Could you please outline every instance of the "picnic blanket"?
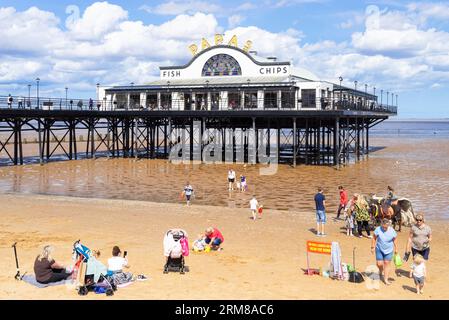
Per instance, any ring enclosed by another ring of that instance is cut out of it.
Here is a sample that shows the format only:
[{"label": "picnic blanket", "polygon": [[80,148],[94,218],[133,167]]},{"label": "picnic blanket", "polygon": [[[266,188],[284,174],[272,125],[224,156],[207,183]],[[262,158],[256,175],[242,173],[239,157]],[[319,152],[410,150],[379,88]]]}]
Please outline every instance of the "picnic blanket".
[{"label": "picnic blanket", "polygon": [[23,281],[39,288],[44,288],[50,286],[55,286],[62,285],[66,284],[71,283],[72,280],[63,280],[56,282],[49,283],[47,284],[43,284],[36,281],[35,275],[30,275],[32,274],[28,275],[24,275],[22,279],[22,281]]}]

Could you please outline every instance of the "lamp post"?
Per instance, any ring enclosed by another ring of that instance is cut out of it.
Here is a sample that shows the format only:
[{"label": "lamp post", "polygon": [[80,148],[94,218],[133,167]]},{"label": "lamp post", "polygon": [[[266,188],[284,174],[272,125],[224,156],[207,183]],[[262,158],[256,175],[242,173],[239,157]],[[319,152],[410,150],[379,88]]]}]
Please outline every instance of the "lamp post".
[{"label": "lamp post", "polygon": [[381,89],[381,107],[383,103],[383,89]]},{"label": "lamp post", "polygon": [[97,83],[96,85],[97,91],[97,95],[96,99],[97,101],[96,100],[97,109],[100,110],[100,100],[99,95],[100,83]]},{"label": "lamp post", "polygon": [[65,98],[66,102],[65,100],[66,104],[66,110],[68,106],[68,87],[65,87]]},{"label": "lamp post", "polygon": [[368,100],[367,102],[367,89],[368,85],[366,83],[365,86],[365,109],[367,105]]},{"label": "lamp post", "polygon": [[398,107],[398,94],[396,94],[396,107]]},{"label": "lamp post", "polygon": [[31,84],[26,85],[28,86],[28,104],[26,105],[29,105],[31,109]]},{"label": "lamp post", "polygon": [[37,108],[38,110],[40,105],[39,102],[39,86],[40,78],[38,78],[40,77],[36,78],[37,88]]},{"label": "lamp post", "polygon": [[388,108],[389,98],[389,91],[387,91],[387,101],[386,104]]}]

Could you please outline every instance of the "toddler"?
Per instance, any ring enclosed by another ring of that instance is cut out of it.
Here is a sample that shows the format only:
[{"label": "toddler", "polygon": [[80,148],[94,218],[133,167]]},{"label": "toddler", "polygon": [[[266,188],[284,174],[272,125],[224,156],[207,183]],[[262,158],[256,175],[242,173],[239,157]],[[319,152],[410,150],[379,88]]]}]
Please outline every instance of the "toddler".
[{"label": "toddler", "polygon": [[424,258],[420,254],[416,254],[413,260],[413,264],[412,264],[410,273],[410,277],[413,277],[416,288],[417,294],[422,294],[426,275],[426,267],[424,262]]}]

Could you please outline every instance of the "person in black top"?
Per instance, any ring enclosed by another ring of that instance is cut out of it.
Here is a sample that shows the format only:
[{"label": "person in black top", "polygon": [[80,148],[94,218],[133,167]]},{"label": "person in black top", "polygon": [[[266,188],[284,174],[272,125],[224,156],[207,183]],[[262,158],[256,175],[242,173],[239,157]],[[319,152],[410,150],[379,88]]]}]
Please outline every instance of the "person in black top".
[{"label": "person in black top", "polygon": [[34,265],[34,271],[37,282],[44,284],[55,282],[68,279],[71,275],[71,273],[66,272],[65,267],[62,263],[57,262],[53,259],[51,255],[54,249],[51,245],[46,245],[43,249],[42,253],[36,257]]},{"label": "person in black top", "polygon": [[325,203],[325,198],[322,187],[318,188],[318,192],[314,197],[316,208],[317,230],[317,236],[325,236],[325,230],[324,226],[326,222]]}]

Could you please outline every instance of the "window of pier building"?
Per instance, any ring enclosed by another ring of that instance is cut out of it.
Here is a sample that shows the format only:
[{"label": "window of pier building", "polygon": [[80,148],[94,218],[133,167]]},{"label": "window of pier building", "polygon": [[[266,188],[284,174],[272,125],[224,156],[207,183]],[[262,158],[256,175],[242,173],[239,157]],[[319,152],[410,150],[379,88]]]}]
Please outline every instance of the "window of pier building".
[{"label": "window of pier building", "polygon": [[129,108],[134,109],[139,109],[140,107],[140,94],[130,94],[129,104]]},{"label": "window of pier building", "polygon": [[172,97],[171,93],[161,93],[160,97],[161,101],[161,109],[166,110],[171,109],[172,101]]},{"label": "window of pier building", "polygon": [[302,108],[316,108],[316,90],[314,89],[302,89],[301,92],[301,96]]},{"label": "window of pier building", "polygon": [[267,109],[274,108],[278,108],[278,101],[277,97],[278,93],[277,91],[265,91],[264,94],[264,108]]},{"label": "window of pier building", "polygon": [[241,75],[241,68],[239,64],[236,59],[231,56],[227,54],[217,54],[208,59],[204,65],[202,71],[202,77],[213,76],[236,76]]},{"label": "window of pier building", "polygon": [[203,92],[197,92],[196,94],[195,92],[194,105],[195,110],[207,110],[207,104],[208,100],[207,93]]},{"label": "window of pier building", "polygon": [[241,103],[242,93],[239,91],[229,91],[228,94],[228,109],[232,109],[232,110],[236,109],[240,109]]},{"label": "window of pier building", "polygon": [[245,91],[244,94],[244,108],[249,109],[253,109],[257,108],[258,104],[257,93],[257,91],[253,90],[255,91]]},{"label": "window of pier building", "polygon": [[158,109],[157,108],[157,95],[156,93],[146,94],[146,108],[150,110]]},{"label": "window of pier building", "polygon": [[211,97],[211,110],[219,110],[220,97],[220,93],[218,92],[212,91],[210,95]]},{"label": "window of pier building", "polygon": [[281,91],[281,108],[290,109],[296,108],[295,107],[295,90],[292,88],[288,89],[290,90],[285,90]]},{"label": "window of pier building", "polygon": [[127,94],[116,94],[115,103],[116,101],[116,108],[119,109],[126,109],[128,102]]}]

